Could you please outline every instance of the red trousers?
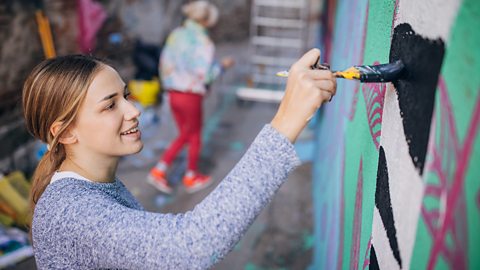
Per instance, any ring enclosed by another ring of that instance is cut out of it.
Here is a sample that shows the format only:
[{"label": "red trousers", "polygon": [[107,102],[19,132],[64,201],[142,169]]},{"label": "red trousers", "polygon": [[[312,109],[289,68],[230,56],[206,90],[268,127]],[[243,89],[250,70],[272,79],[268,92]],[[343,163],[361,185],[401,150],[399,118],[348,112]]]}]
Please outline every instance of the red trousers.
[{"label": "red trousers", "polygon": [[189,145],[188,154],[188,160],[187,169],[190,170],[197,171],[198,160],[200,154],[202,126],[203,117],[202,108],[203,96],[198,94],[176,91],[168,91],[169,95],[170,105],[172,113],[176,122],[179,133],[177,137],[167,149],[162,158],[162,160],[168,165],[170,165],[176,157],[180,150],[187,144]]}]

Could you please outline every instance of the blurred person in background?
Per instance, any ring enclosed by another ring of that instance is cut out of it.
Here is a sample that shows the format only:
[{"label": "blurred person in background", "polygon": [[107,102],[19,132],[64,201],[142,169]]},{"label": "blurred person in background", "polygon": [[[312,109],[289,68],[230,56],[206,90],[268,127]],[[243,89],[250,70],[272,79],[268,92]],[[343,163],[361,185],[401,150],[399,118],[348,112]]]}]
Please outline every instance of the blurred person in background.
[{"label": "blurred person in background", "polygon": [[215,189],[192,210],[185,213],[167,214],[146,211],[115,175],[121,157],[139,152],[143,148],[138,122],[140,113],[128,98],[129,92],[124,82],[113,68],[100,60],[88,56],[76,55],[56,57],[44,61],[34,68],[24,84],[22,102],[26,127],[33,136],[48,145],[48,150],[40,161],[32,178],[31,207],[33,215],[30,227],[35,257],[38,269],[207,269],[223,258],[231,251],[275,193],[286,180],[288,175],[300,162],[293,144],[312,116],[321,105],[331,99],[336,91],[336,82],[332,72],[327,70],[314,70],[310,68],[320,56],[320,50],[312,49],[291,67],[284,96],[275,115],[269,124],[264,126],[241,159]]},{"label": "blurred person in background", "polygon": [[217,7],[206,1],[195,1],[182,6],[182,12],[187,17],[183,25],[173,30],[167,38],[166,44],[162,51],[159,67],[163,88],[167,91],[171,110],[178,129],[178,135],[171,143],[157,163],[150,171],[148,179],[157,189],[167,194],[172,193],[172,188],[169,184],[167,177],[167,170],[182,149],[188,145],[187,170],[182,180],[184,186],[187,192],[191,193],[206,187],[213,182],[210,176],[201,174],[198,169],[198,162],[201,150],[201,144],[203,117],[203,112],[202,108],[204,97],[208,90],[210,84],[226,69],[234,64],[232,57],[225,57],[219,63],[214,59],[215,45],[209,37],[207,29],[216,25],[219,16]]}]

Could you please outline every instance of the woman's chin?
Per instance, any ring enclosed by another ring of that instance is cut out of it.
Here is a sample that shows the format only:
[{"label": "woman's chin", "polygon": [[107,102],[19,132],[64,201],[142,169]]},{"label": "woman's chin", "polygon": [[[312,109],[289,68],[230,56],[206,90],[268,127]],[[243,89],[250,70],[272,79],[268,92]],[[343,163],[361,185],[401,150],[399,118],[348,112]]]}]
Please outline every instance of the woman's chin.
[{"label": "woman's chin", "polygon": [[134,144],[136,145],[131,145],[127,148],[129,149],[125,151],[124,155],[133,155],[138,153],[142,150],[144,145],[143,142],[139,141]]},{"label": "woman's chin", "polygon": [[139,145],[136,150],[131,154],[136,154],[140,152],[143,148],[144,145],[143,142],[140,141]]}]

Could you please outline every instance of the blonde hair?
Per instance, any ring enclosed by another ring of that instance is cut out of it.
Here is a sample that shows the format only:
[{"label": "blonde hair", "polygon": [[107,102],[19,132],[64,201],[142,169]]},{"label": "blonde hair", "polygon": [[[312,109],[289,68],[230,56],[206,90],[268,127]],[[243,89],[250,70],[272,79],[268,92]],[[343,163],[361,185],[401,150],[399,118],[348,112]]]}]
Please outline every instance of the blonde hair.
[{"label": "blonde hair", "polygon": [[[34,137],[49,145],[49,150],[41,159],[33,175],[30,196],[30,200],[32,215],[38,200],[48,185],[53,174],[59,167],[66,157],[65,149],[58,141],[61,136],[74,121],[80,106],[86,95],[89,86],[104,63],[95,58],[81,55],[69,55],[46,60],[36,66],[25,81],[22,100],[25,123],[28,130]],[[58,121],[62,122],[62,126],[55,136],[50,131],[52,124]]]},{"label": "blonde hair", "polygon": [[182,13],[188,18],[197,22],[202,23],[206,23],[207,27],[212,27],[217,23],[219,16],[219,12],[217,7],[210,2],[201,0],[202,1],[196,1],[186,4],[182,6]]}]

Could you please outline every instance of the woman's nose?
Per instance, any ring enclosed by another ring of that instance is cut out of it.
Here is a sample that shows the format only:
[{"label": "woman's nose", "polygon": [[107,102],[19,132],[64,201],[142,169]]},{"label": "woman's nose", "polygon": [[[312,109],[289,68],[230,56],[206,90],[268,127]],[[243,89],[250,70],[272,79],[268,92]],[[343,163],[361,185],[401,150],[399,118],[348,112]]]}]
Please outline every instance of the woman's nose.
[{"label": "woman's nose", "polygon": [[126,102],[126,106],[125,119],[128,120],[134,119],[139,117],[141,114],[140,110],[136,108],[133,102],[127,101]]}]

